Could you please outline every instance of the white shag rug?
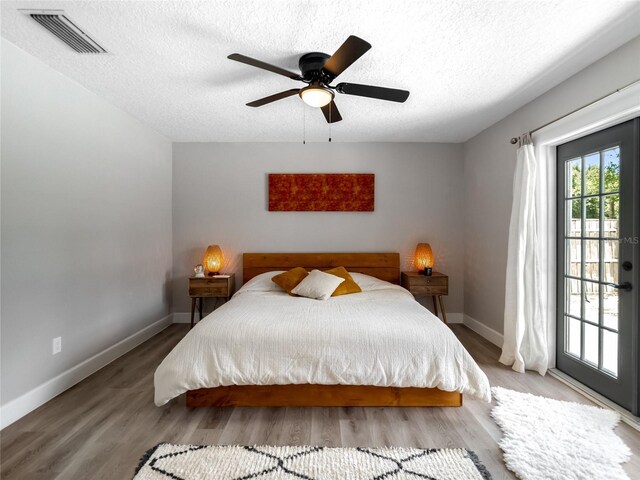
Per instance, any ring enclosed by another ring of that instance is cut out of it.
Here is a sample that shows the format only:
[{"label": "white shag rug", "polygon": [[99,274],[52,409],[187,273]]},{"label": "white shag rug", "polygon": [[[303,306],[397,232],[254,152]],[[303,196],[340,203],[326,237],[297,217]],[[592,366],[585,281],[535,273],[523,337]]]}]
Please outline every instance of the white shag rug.
[{"label": "white shag rug", "polygon": [[491,480],[491,476],[473,452],[463,449],[372,448],[340,448],[301,446],[209,446],[175,445],[163,443],[148,451],[142,459],[133,480],[272,480],[280,479],[293,480],[410,480],[424,479],[435,480]]},{"label": "white shag rug", "polygon": [[630,459],[630,450],[613,431],[620,419],[619,414],[613,411],[587,405],[550,399],[494,386],[492,392],[498,404],[490,413],[504,434],[499,444],[504,453],[504,460],[507,467],[523,480],[605,480],[629,479],[621,465]]}]

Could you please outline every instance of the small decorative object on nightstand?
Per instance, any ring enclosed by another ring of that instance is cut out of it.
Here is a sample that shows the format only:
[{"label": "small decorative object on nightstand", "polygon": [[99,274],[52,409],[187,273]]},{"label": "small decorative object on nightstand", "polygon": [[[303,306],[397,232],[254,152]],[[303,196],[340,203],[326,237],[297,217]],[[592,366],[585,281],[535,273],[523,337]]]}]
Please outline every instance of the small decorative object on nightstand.
[{"label": "small decorative object on nightstand", "polygon": [[225,298],[226,302],[233,295],[235,284],[235,274],[231,274],[200,278],[196,277],[189,278],[189,295],[192,301],[191,308],[191,328],[194,324],[194,315],[197,302],[198,304],[199,318],[202,319],[203,305],[204,298]]},{"label": "small decorative object on nightstand", "polygon": [[403,287],[411,292],[415,296],[432,296],[435,315],[438,316],[438,302],[442,313],[443,322],[447,324],[446,314],[442,295],[448,295],[448,276],[438,272],[432,272],[432,276],[425,276],[417,272],[402,272],[401,279],[401,283]]},{"label": "small decorative object on nightstand", "polygon": [[194,267],[194,273],[196,278],[203,278],[205,277],[204,272],[204,268],[202,264],[199,264]]}]

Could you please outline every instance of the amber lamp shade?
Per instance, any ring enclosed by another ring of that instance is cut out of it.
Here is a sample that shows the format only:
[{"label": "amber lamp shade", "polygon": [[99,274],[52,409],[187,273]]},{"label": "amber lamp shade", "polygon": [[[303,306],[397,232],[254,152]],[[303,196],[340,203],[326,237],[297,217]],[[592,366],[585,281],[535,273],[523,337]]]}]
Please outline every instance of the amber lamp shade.
[{"label": "amber lamp shade", "polygon": [[420,272],[424,272],[429,271],[433,268],[433,253],[431,247],[428,243],[419,243],[416,248],[414,260],[415,265]]},{"label": "amber lamp shade", "polygon": [[203,259],[203,265],[206,271],[208,276],[218,275],[222,266],[223,258],[222,251],[218,245],[212,245],[208,246]]}]

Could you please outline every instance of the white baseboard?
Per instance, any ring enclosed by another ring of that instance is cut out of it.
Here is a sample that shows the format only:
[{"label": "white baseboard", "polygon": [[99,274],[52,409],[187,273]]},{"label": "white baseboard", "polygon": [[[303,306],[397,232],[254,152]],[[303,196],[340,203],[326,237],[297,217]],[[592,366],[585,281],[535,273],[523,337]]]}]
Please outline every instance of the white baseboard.
[{"label": "white baseboard", "polygon": [[[191,316],[190,312],[174,312],[173,315],[173,323],[180,324],[191,324]],[[205,310],[203,313],[203,318],[210,314],[214,310],[225,304],[228,301],[221,298],[212,298],[213,302],[211,304],[207,304],[207,308],[213,306],[213,310],[209,311]],[[194,315],[194,322],[196,323],[199,321],[200,317],[197,310]]]},{"label": "white baseboard", "polygon": [[[461,313],[447,313],[447,323],[454,324],[460,324],[464,323],[464,315]],[[441,316],[441,312],[438,313],[440,313],[439,318],[443,318]]]},{"label": "white baseboard", "polygon": [[3,429],[84,379],[115,360],[171,325],[173,315],[170,314],[82,362],[26,393],[0,407],[0,429]]},{"label": "white baseboard", "polygon": [[465,314],[463,322],[465,326],[472,330],[498,347],[502,348],[503,344],[503,334],[500,333],[494,330],[475,319]]},{"label": "white baseboard", "polygon": [[[177,313],[173,313],[173,323],[182,324],[190,324],[190,313],[188,312],[175,312]],[[196,314],[195,318],[196,322],[199,317]]]}]

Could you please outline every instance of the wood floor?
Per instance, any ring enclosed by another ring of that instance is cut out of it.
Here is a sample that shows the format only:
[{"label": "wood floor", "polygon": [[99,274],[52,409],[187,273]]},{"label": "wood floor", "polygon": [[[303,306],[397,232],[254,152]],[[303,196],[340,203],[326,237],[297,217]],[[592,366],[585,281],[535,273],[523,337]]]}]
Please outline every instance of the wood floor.
[{"label": "wood floor", "polygon": [[[497,443],[501,433],[489,415],[491,405],[465,395],[465,406],[458,408],[338,408],[254,408],[190,409],[185,406],[183,396],[160,408],[153,405],[153,373],[160,361],[189,329],[184,324],[172,326],[1,432],[1,478],[26,480],[81,479],[130,479],[141,456],[147,449],[161,442],[201,444],[304,444],[340,446],[464,447],[474,450],[496,479],[515,478],[505,467]],[[491,384],[559,399],[588,403],[586,399],[554,378],[542,377],[534,373],[518,374],[497,363],[499,352],[497,348],[463,326],[452,324],[452,329],[488,376]],[[640,434],[626,425],[619,425],[616,431],[635,453],[625,469],[631,478],[640,478]]]}]

